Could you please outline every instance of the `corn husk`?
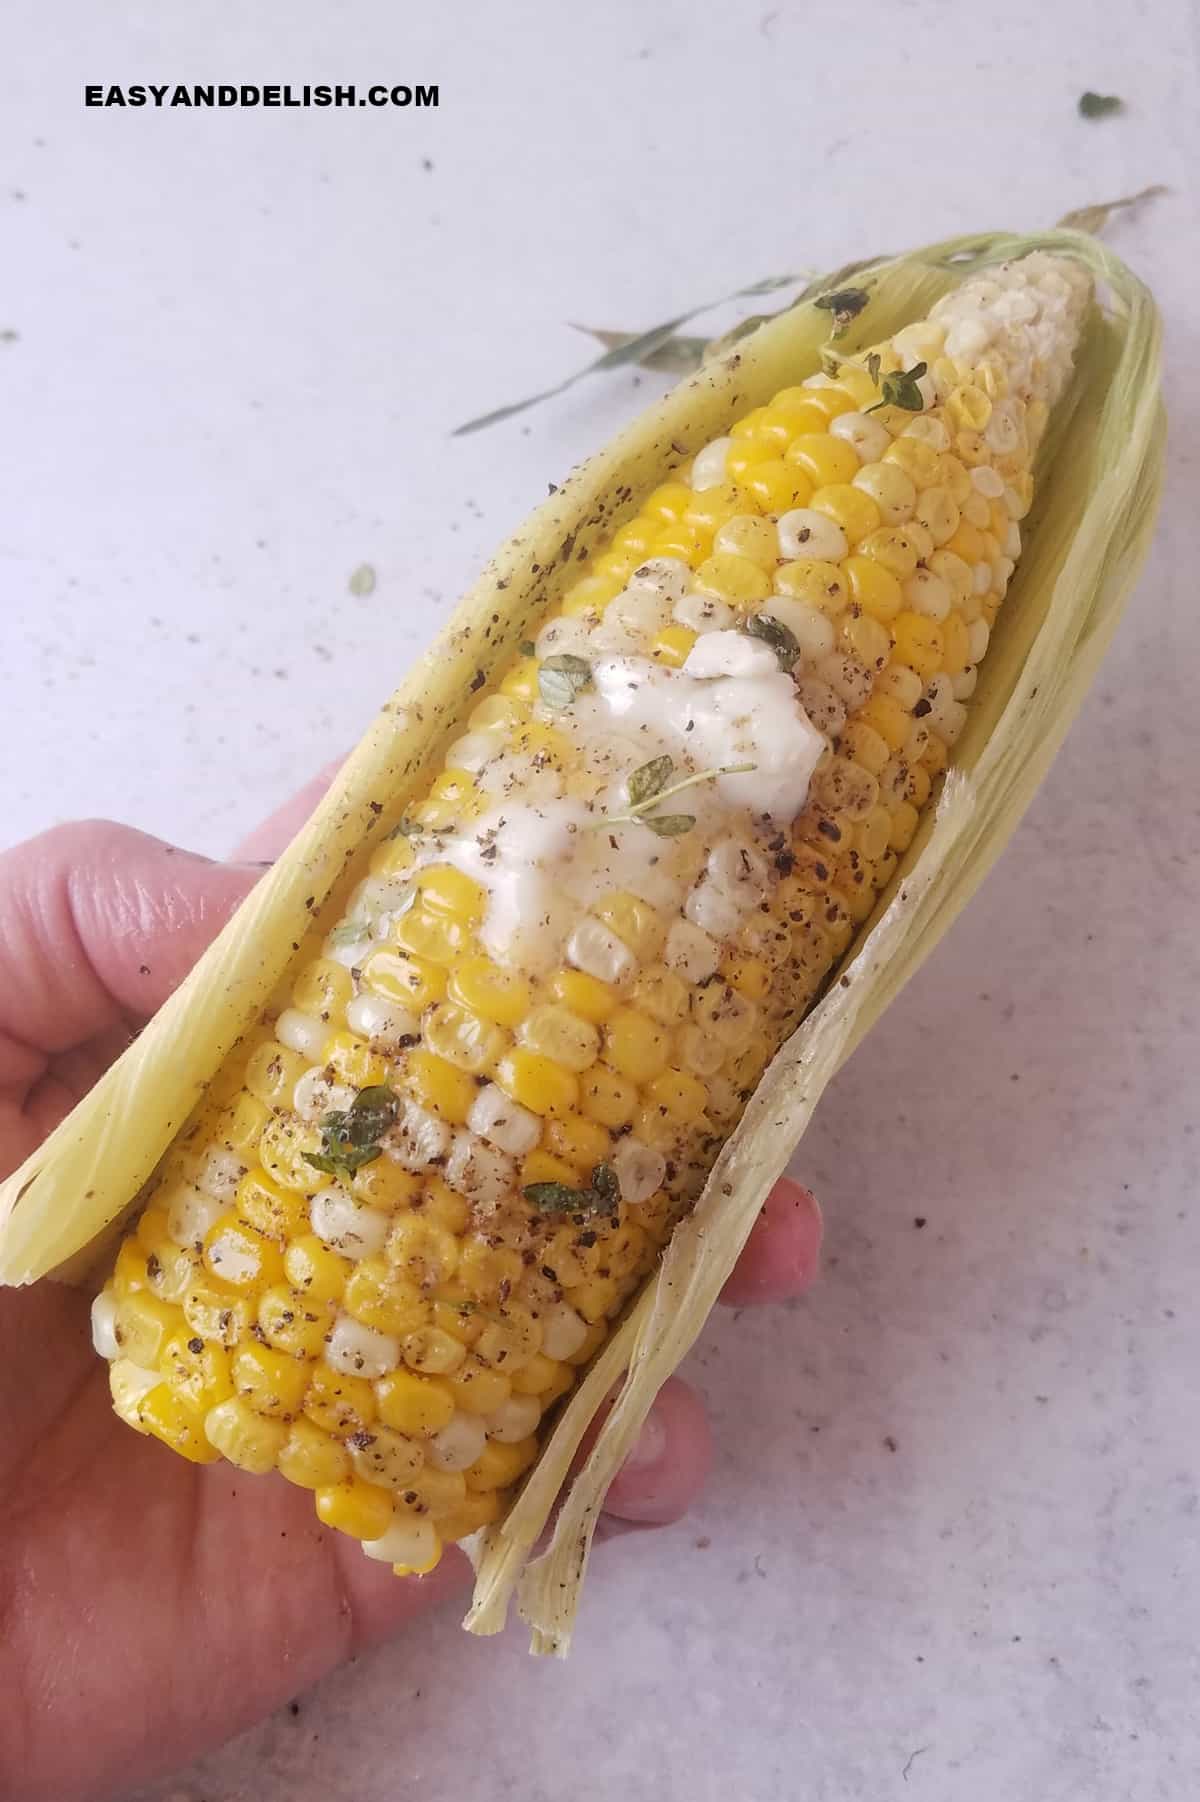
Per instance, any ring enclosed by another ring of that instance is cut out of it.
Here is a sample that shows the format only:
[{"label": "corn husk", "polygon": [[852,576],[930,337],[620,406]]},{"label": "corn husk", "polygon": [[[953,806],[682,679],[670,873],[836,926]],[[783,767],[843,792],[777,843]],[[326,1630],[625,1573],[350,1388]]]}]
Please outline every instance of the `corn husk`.
[{"label": "corn husk", "polygon": [[[1061,230],[1022,236],[995,233],[958,238],[858,273],[871,301],[836,344],[846,354],[925,314],[942,292],[987,264],[1041,248],[1077,257],[1099,286],[1072,382],[1043,445],[1035,507],[1026,525],[1026,546],[984,665],[951,777],[829,992],[770,1065],[692,1214],[678,1229],[662,1262],[567,1404],[510,1514],[477,1543],[477,1595],[466,1625],[480,1634],[499,1630],[515,1591],[539,1652],[566,1652],[601,1501],[663,1382],[692,1345],[768,1193],[833,1074],[951,923],[1000,851],[1053,757],[1099,663],[1150,541],[1161,479],[1165,431],[1159,387],[1160,322],[1149,292],[1107,248],[1082,232]],[[358,861],[399,819],[485,684],[569,586],[579,562],[632,513],[644,492],[742,413],[820,366],[830,315],[806,302],[774,318],[681,384],[569,479],[506,544],[370,730],[314,816],[178,991],[109,1073],[0,1191],[0,1281],[76,1273],[100,1254],[235,1045],[279,989],[312,922],[335,918]],[[587,1427],[616,1384],[616,1401],[566,1493],[546,1550],[532,1558]]]}]

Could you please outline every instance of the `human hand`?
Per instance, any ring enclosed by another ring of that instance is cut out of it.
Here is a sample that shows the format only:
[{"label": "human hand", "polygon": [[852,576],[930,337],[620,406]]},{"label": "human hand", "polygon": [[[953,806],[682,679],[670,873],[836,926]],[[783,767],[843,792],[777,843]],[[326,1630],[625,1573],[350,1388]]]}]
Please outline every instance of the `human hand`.
[{"label": "human hand", "polygon": [[[312,1684],[328,1668],[384,1637],[470,1579],[465,1556],[452,1549],[430,1576],[399,1579],[314,1520],[310,1497],[275,1476],[251,1481],[227,1463],[196,1466],[121,1428],[110,1411],[106,1367],[91,1351],[87,1295],[52,1282],[0,1293],[0,1793],[16,1802],[83,1802],[190,1760]],[[172,990],[319,798],[323,777],[239,847],[237,863],[213,863],[121,826],[100,822],[59,828],[0,856],[0,1176],[15,1168],[89,1087]],[[711,1453],[702,1403],[675,1378],[661,1391],[632,1456],[609,1490],[606,1509],[613,1522],[656,1524],[679,1518],[703,1482]],[[807,1191],[785,1179],[775,1187],[722,1298],[739,1306],[798,1294],[816,1272],[821,1216]]]}]

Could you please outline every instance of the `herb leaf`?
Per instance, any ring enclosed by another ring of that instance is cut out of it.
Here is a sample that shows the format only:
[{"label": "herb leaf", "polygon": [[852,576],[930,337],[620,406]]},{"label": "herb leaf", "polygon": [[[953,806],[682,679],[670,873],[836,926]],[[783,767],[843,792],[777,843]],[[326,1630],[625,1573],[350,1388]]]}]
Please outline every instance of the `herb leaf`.
[{"label": "herb leaf", "polygon": [[591,1213],[615,1211],[619,1200],[619,1184],[615,1171],[608,1164],[598,1164],[593,1168],[590,1187],[578,1189],[559,1182],[549,1181],[530,1184],[523,1188],[523,1196],[542,1212]]},{"label": "herb leaf", "polygon": [[389,839],[394,839],[399,837],[410,838],[420,836],[423,829],[419,823],[405,817],[396,825],[388,835]]},{"label": "herb leaf", "polygon": [[573,654],[563,653],[546,659],[539,665],[538,680],[540,698],[548,706],[560,710],[570,706],[578,694],[590,685],[592,677],[591,666],[585,659]]},{"label": "herb leaf", "polygon": [[592,1190],[598,1197],[615,1205],[619,1198],[619,1183],[615,1172],[610,1165],[601,1162],[592,1169]]},{"label": "herb leaf", "polygon": [[305,1162],[326,1174],[352,1176],[359,1168],[381,1156],[381,1140],[393,1123],[399,1108],[398,1098],[387,1085],[371,1085],[359,1091],[349,1110],[331,1110],[321,1121],[322,1153],[305,1153]]},{"label": "herb leaf", "polygon": [[866,356],[866,364],[867,372],[872,382],[878,385],[881,365],[880,355],[873,351]]},{"label": "herb leaf", "polygon": [[534,642],[530,640],[524,640],[519,643],[518,650],[520,655],[527,658],[535,656],[536,652],[536,647]]},{"label": "herb leaf", "polygon": [[834,290],[816,297],[812,303],[817,309],[831,312],[833,320],[833,334],[835,338],[843,334],[850,324],[867,305],[870,297],[868,291],[861,288],[848,287]]},{"label": "herb leaf", "polygon": [[628,794],[631,805],[640,807],[660,793],[674,772],[674,760],[668,755],[661,755],[650,760],[633,771],[628,780]]},{"label": "herb leaf", "polygon": [[869,413],[889,404],[913,412],[923,412],[925,403],[918,385],[919,379],[926,374],[927,364],[923,360],[905,371],[895,371],[883,376],[881,385],[882,399],[864,410]]},{"label": "herb leaf", "polygon": [[1124,109],[1124,103],[1121,97],[1116,95],[1103,95],[1090,90],[1084,92],[1080,97],[1077,104],[1077,110],[1082,117],[1089,120],[1099,119],[1119,112]]},{"label": "herb leaf", "polygon": [[685,814],[640,815],[640,823],[647,827],[657,835],[663,837],[679,836],[693,829],[696,824],[696,816]]},{"label": "herb leaf", "polygon": [[742,629],[746,636],[762,641],[773,650],[783,670],[791,670],[801,655],[800,645],[789,628],[771,615],[757,614],[747,619]]}]

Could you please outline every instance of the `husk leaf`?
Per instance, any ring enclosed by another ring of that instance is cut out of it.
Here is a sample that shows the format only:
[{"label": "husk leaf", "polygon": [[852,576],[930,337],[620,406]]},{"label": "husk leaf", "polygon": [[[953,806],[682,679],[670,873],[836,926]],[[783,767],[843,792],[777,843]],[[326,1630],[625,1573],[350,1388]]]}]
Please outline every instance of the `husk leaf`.
[{"label": "husk leaf", "polygon": [[[986,660],[951,777],[835,984],[769,1067],[692,1214],[677,1230],[665,1257],[566,1405],[515,1505],[477,1548],[478,1582],[468,1626],[477,1633],[498,1631],[517,1585],[536,1651],[566,1652],[601,1500],[661,1385],[692,1345],[773,1183],[835,1070],[932,948],[994,861],[1054,754],[1097,666],[1148,546],[1159,492],[1165,432],[1159,388],[1159,318],[1147,290],[1104,245],[1077,231],[987,235],[956,238],[902,258],[851,267],[812,284],[813,296],[869,271],[871,300],[837,342],[844,355],[923,315],[951,285],[984,265],[1039,248],[1075,255],[1095,274],[1105,305],[1093,311],[1072,384],[1048,435],[1026,547]],[[77,1273],[100,1254],[241,1035],[277,992],[314,920],[335,919],[356,852],[375,844],[399,819],[484,685],[570,584],[580,561],[635,510],[641,495],[746,410],[819,367],[830,316],[809,302],[788,309],[696,372],[569,478],[505,545],[370,730],[314,817],[133,1046],[25,1165],[0,1187],[0,1281]],[[617,1398],[563,1502],[546,1552],[528,1563],[595,1411],[619,1381]]]}]

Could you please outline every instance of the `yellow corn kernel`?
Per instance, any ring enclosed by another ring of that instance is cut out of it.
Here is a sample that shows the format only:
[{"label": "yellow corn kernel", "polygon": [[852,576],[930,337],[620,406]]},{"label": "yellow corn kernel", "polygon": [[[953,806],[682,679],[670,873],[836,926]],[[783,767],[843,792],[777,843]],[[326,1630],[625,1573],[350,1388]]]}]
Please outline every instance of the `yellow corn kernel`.
[{"label": "yellow corn kernel", "polygon": [[357,1089],[384,1084],[388,1078],[390,1067],[386,1059],[372,1052],[366,1042],[349,1031],[340,1031],[330,1036],[323,1050],[323,1063],[332,1070],[337,1079]]},{"label": "yellow corn kernel", "polygon": [[138,1290],[119,1296],[116,1313],[115,1334],[122,1357],[146,1369],[157,1368],[168,1340],[180,1323],[179,1309],[145,1290]]},{"label": "yellow corn kernel", "polygon": [[555,1156],[562,1159],[576,1172],[590,1171],[596,1164],[604,1161],[610,1149],[610,1135],[596,1122],[577,1114],[558,1117],[549,1124],[546,1139],[547,1148]]},{"label": "yellow corn kernel", "polygon": [[415,1283],[381,1257],[364,1258],[357,1264],[346,1285],[343,1306],[354,1318],[384,1334],[401,1335],[415,1331],[427,1322],[430,1306]]},{"label": "yellow corn kernel", "polygon": [[811,500],[812,508],[823,513],[841,528],[851,546],[856,547],[880,526],[880,510],[871,497],[849,483],[834,483],[817,489]]},{"label": "yellow corn kernel", "polygon": [[212,1275],[241,1293],[254,1294],[283,1279],[283,1261],[278,1246],[230,1212],[222,1216],[211,1228],[204,1242],[203,1259]]},{"label": "yellow corn kernel", "polygon": [[465,1480],[462,1472],[457,1470],[441,1470],[427,1463],[409,1485],[398,1494],[397,1501],[404,1513],[428,1515],[438,1519],[462,1507],[467,1495]]},{"label": "yellow corn kernel", "polygon": [[683,519],[692,498],[692,490],[685,483],[678,481],[669,481],[656,488],[642,504],[641,512],[648,519],[674,522]]},{"label": "yellow corn kernel", "polygon": [[[251,1169],[241,1180],[236,1191],[235,1209],[239,1219],[267,1238],[287,1239],[304,1229],[308,1215],[304,1197],[292,1189],[282,1187],[271,1181],[262,1171]],[[314,1183],[320,1179],[314,1171],[311,1178]]]},{"label": "yellow corn kernel", "polygon": [[221,1455],[209,1442],[204,1433],[204,1417],[163,1382],[145,1392],[136,1405],[137,1422],[141,1430],[151,1435],[193,1463],[212,1463]]},{"label": "yellow corn kernel", "polygon": [[864,818],[878,802],[879,788],[877,779],[866,770],[847,758],[836,756],[821,764],[814,773],[811,791],[812,799],[830,812],[843,815],[851,822]]},{"label": "yellow corn kernel", "polygon": [[702,1118],[707,1101],[707,1092],[703,1084],[693,1076],[681,1070],[671,1068],[654,1078],[646,1087],[645,1100],[647,1104],[672,1122],[684,1126],[694,1123]]},{"label": "yellow corn kernel", "polygon": [[890,759],[891,752],[887,742],[874,729],[859,718],[850,722],[841,735],[840,749],[856,763],[878,778]]},{"label": "yellow corn kernel", "polygon": [[648,1015],[632,1007],[622,1007],[612,1017],[605,1028],[604,1051],[605,1062],[619,1074],[639,1083],[648,1081],[665,1069],[669,1058],[670,1036],[660,1024]]},{"label": "yellow corn kernel", "polygon": [[803,432],[824,431],[830,416],[814,402],[811,390],[798,386],[792,386],[779,391],[770,402],[765,410],[765,417],[772,420],[778,419],[786,423],[790,436]]},{"label": "yellow corn kernel", "polygon": [[848,585],[852,602],[876,620],[887,623],[899,613],[903,605],[903,593],[900,582],[882,563],[872,557],[860,554],[848,556],[842,567],[844,578]]},{"label": "yellow corn kernel", "polygon": [[237,1344],[248,1333],[252,1317],[251,1302],[224,1285],[207,1279],[198,1279],[183,1299],[183,1315],[191,1334],[228,1348]]},{"label": "yellow corn kernel", "polygon": [[477,1087],[471,1075],[431,1052],[422,1049],[411,1053],[407,1060],[403,1075],[404,1085],[419,1104],[454,1125],[465,1125],[471,1107],[477,1093]]},{"label": "yellow corn kernel", "polygon": [[932,785],[929,771],[920,764],[909,765],[905,794],[905,798],[918,810],[923,809],[928,800]]},{"label": "yellow corn kernel", "polygon": [[516,1302],[505,1303],[503,1317],[485,1320],[474,1349],[475,1355],[480,1361],[510,1377],[539,1352],[542,1339],[542,1328],[530,1309]]},{"label": "yellow corn kernel", "polygon": [[258,1302],[258,1325],[270,1345],[293,1356],[314,1359],[322,1352],[331,1322],[330,1309],[309,1297],[281,1285],[267,1290]]},{"label": "yellow corn kernel", "polygon": [[901,582],[906,581],[916,569],[919,557],[911,522],[903,527],[882,527],[866,536],[859,547],[862,555],[872,559]]},{"label": "yellow corn kernel", "polygon": [[514,1027],[522,1021],[529,1009],[532,997],[531,985],[519,972],[505,969],[482,956],[466,958],[456,965],[450,976],[448,993],[453,1002],[479,1016],[500,1026]]},{"label": "yellow corn kernel", "polygon": [[499,1297],[501,1291],[515,1287],[523,1272],[524,1267],[519,1253],[510,1247],[490,1244],[485,1237],[471,1235],[464,1240],[460,1248],[457,1282],[468,1295],[482,1302],[489,1302]]},{"label": "yellow corn kernel", "polygon": [[731,553],[717,553],[705,560],[696,571],[696,587],[733,605],[747,605],[766,598],[773,592],[771,578],[762,566],[748,558]]},{"label": "yellow corn kernel", "polygon": [[564,1361],[556,1361],[538,1352],[511,1377],[513,1393],[538,1396],[544,1412],[559,1397],[571,1388],[575,1379],[574,1369]]},{"label": "yellow corn kernel", "polygon": [[693,568],[703,561],[710,548],[710,538],[708,533],[688,524],[666,525],[652,548],[652,555],[677,558]]},{"label": "yellow corn kernel", "polygon": [[418,1012],[440,1000],[446,992],[446,971],[427,958],[419,956],[404,956],[388,951],[377,951],[368,958],[363,967],[363,980],[368,988],[390,999],[401,1002]]},{"label": "yellow corn kernel", "polygon": [[433,1326],[441,1329],[469,1348],[479,1336],[483,1323],[478,1303],[463,1286],[455,1281],[440,1286],[432,1301],[431,1318]]},{"label": "yellow corn kernel", "polygon": [[283,1189],[294,1191],[300,1196],[314,1191],[324,1179],[308,1161],[308,1154],[319,1155],[322,1148],[321,1132],[317,1126],[305,1124],[287,1113],[268,1120],[262,1131],[258,1148],[258,1158],[268,1179]]},{"label": "yellow corn kernel", "polygon": [[251,1055],[247,1063],[244,1079],[246,1089],[267,1108],[289,1107],[296,1083],[308,1067],[304,1058],[299,1054],[270,1040],[256,1049]]},{"label": "yellow corn kernel", "polygon": [[771,970],[762,960],[739,952],[729,952],[721,964],[722,979],[739,992],[755,1000],[761,1000],[768,992],[771,985]]},{"label": "yellow corn kernel", "polygon": [[221,1114],[216,1133],[217,1140],[235,1154],[240,1154],[248,1164],[271,1117],[269,1110],[258,1100],[243,1090]]},{"label": "yellow corn kernel", "polygon": [[250,1341],[234,1351],[230,1366],[234,1389],[256,1412],[282,1418],[291,1418],[299,1412],[309,1380],[309,1367],[301,1360]]},{"label": "yellow corn kernel", "polygon": [[612,891],[594,905],[592,911],[632,950],[639,961],[648,961],[658,954],[665,938],[667,923],[657,911],[642,899],[628,892]]},{"label": "yellow corn kernel", "polygon": [[205,1341],[194,1335],[184,1326],[169,1335],[160,1354],[158,1366],[168,1386],[188,1408],[201,1414],[234,1393],[227,1354],[221,1346]]},{"label": "yellow corn kernel", "polygon": [[879,508],[884,526],[901,525],[912,517],[916,505],[917,489],[911,477],[894,462],[881,462],[864,465],[853,478],[853,485],[870,495]]},{"label": "yellow corn kernel", "polygon": [[631,1001],[640,1009],[664,1025],[673,1025],[685,1017],[688,1006],[689,992],[686,984],[676,973],[661,965],[656,965],[640,971],[631,992]]},{"label": "yellow corn kernel", "polygon": [[775,572],[774,580],[776,591],[791,598],[805,601],[830,617],[835,617],[847,603],[848,589],[838,564],[816,559],[800,559],[781,565]]},{"label": "yellow corn kernel", "polygon": [[175,1304],[181,1303],[199,1274],[199,1261],[191,1248],[181,1248],[164,1235],[158,1246],[146,1250],[147,1285],[150,1291],[163,1301]]},{"label": "yellow corn kernel", "polygon": [[943,740],[935,734],[931,733],[926,747],[921,758],[921,763],[932,778],[938,777],[945,771],[948,761],[948,750]]},{"label": "yellow corn kernel", "polygon": [[442,913],[424,905],[418,904],[411,907],[394,923],[392,935],[396,943],[410,955],[447,967],[466,951],[471,939],[470,929],[459,920],[446,913]]},{"label": "yellow corn kernel", "polygon": [[645,552],[637,552],[631,549],[620,550],[615,548],[594,558],[590,565],[591,573],[597,576],[614,576],[626,583],[635,566],[644,558]]},{"label": "yellow corn kernel", "polygon": [[786,463],[798,466],[809,478],[812,486],[818,489],[831,485],[850,484],[860,467],[859,457],[851,445],[827,432],[798,434],[790,443],[786,452]]},{"label": "yellow corn kernel", "polygon": [[462,1341],[440,1326],[426,1326],[407,1336],[403,1342],[402,1353],[405,1363],[412,1371],[431,1376],[448,1376],[462,1365],[466,1356],[466,1348]]},{"label": "yellow corn kernel", "polygon": [[583,1114],[614,1130],[631,1122],[637,1099],[637,1092],[633,1083],[623,1076],[601,1064],[597,1064],[584,1074],[579,1085],[579,1107]]},{"label": "yellow corn kernel", "polygon": [[415,880],[425,905],[437,912],[447,914],[469,927],[482,920],[487,904],[486,892],[480,884],[454,866],[447,864],[438,864],[422,868]]},{"label": "yellow corn kernel", "polygon": [[853,847],[866,862],[875,864],[888,850],[892,821],[886,806],[878,805],[853,829]]},{"label": "yellow corn kernel", "polygon": [[600,1040],[597,1027],[559,1004],[548,1004],[534,1008],[519,1032],[522,1045],[530,1051],[568,1070],[578,1073],[588,1068],[598,1056]]},{"label": "yellow corn kernel", "polygon": [[359,1168],[350,1179],[349,1186],[355,1198],[362,1203],[384,1212],[392,1212],[402,1208],[419,1205],[423,1187],[422,1179],[419,1175],[406,1171],[394,1159],[384,1156],[375,1159]]},{"label": "yellow corn kernel", "polygon": [[473,1492],[489,1491],[510,1486],[536,1460],[539,1445],[535,1436],[531,1435],[524,1440],[509,1444],[497,1441],[489,1441],[478,1459],[463,1473],[468,1489]]},{"label": "yellow corn kernel", "polygon": [[376,1396],[370,1382],[363,1378],[338,1372],[321,1361],[310,1372],[310,1379],[303,1400],[303,1411],[310,1421],[323,1431],[339,1438],[368,1428],[376,1415]]},{"label": "yellow corn kernel", "polygon": [[369,1433],[351,1436],[348,1445],[351,1462],[358,1477],[393,1493],[406,1487],[423,1467],[424,1452],[413,1440],[387,1427],[376,1424]]},{"label": "yellow corn kernel", "polygon": [[785,441],[789,433],[778,417],[771,419],[767,406],[757,406],[739,418],[730,429],[730,436],[736,441],[751,440],[775,446]]},{"label": "yellow corn kernel", "polygon": [[487,1416],[498,1410],[509,1397],[512,1388],[506,1376],[489,1367],[472,1354],[466,1358],[459,1368],[445,1379],[457,1407],[469,1413]]},{"label": "yellow corn kernel", "polygon": [[321,958],[305,966],[296,979],[292,993],[292,1005],[304,1012],[320,1019],[343,1016],[346,1008],[353,996],[353,983],[348,969],[331,959]]},{"label": "yellow corn kernel", "polygon": [[349,1261],[335,1252],[313,1233],[305,1233],[289,1241],[284,1256],[284,1273],[291,1288],[314,1304],[334,1303],[340,1300],[353,1267]]},{"label": "yellow corn kernel", "polygon": [[580,1167],[574,1163],[543,1149],[537,1149],[528,1154],[522,1164],[520,1181],[522,1189],[541,1183],[561,1183],[570,1186],[575,1184],[580,1173]]},{"label": "yellow corn kernel", "polygon": [[694,493],[686,514],[686,523],[714,537],[725,522],[738,517],[747,517],[746,500],[740,489],[732,482],[725,482],[712,488]]},{"label": "yellow corn kernel", "polygon": [[[407,1212],[398,1215],[391,1227],[385,1249],[389,1265],[419,1290],[427,1291],[452,1279],[458,1263],[460,1245],[452,1232],[420,1213]],[[395,1330],[412,1330],[407,1327]]]},{"label": "yellow corn kernel", "polygon": [[968,628],[960,612],[953,609],[941,623],[943,638],[941,668],[949,675],[959,675],[966,667],[970,660],[970,650]]},{"label": "yellow corn kernel", "polygon": [[424,1024],[423,1037],[431,1051],[469,1073],[477,1074],[490,1070],[510,1042],[508,1033],[491,1021],[482,1018],[469,1010],[448,1002],[440,1004],[431,1011]]},{"label": "yellow corn kernel", "polygon": [[621,552],[632,551],[641,559],[645,558],[654,539],[655,533],[655,523],[646,517],[638,515],[621,527],[614,534],[612,540],[613,549]]},{"label": "yellow corn kernel", "polygon": [[934,620],[911,611],[903,611],[892,624],[895,660],[912,668],[924,681],[941,669],[944,650],[944,638],[941,626]]},{"label": "yellow corn kernel", "polygon": [[876,692],[865,703],[856,716],[859,721],[871,727],[884,741],[892,752],[900,751],[907,740],[911,725],[911,713],[896,699],[885,693]]},{"label": "yellow corn kernel", "polygon": [[506,1506],[506,1498],[503,1492],[494,1489],[470,1493],[460,1505],[438,1516],[438,1535],[443,1544],[452,1544],[467,1537],[499,1519]]},{"label": "yellow corn kernel", "polygon": [[[538,699],[538,664],[535,657],[524,656],[519,658],[498,685],[498,693],[531,704]],[[607,580],[614,578],[601,578]]]},{"label": "yellow corn kernel", "polygon": [[509,1097],[540,1116],[555,1116],[575,1111],[579,1096],[579,1080],[574,1073],[541,1054],[524,1047],[517,1047],[502,1058],[497,1069],[495,1080]]},{"label": "yellow corn kernel", "polygon": [[561,611],[565,617],[575,617],[593,613],[600,617],[608,605],[624,588],[624,582],[613,576],[585,575],[568,590],[561,604]]},{"label": "yellow corn kernel", "polygon": [[696,641],[697,633],[682,625],[672,624],[660,629],[651,640],[650,651],[653,659],[669,668],[682,668]]},{"label": "yellow corn kernel", "polygon": [[311,1489],[327,1488],[345,1481],[350,1476],[350,1461],[343,1447],[311,1421],[302,1417],[291,1424],[287,1437],[277,1456],[277,1468],[287,1480],[300,1487]]},{"label": "yellow corn kernel", "polygon": [[566,1297],[571,1306],[592,1326],[604,1320],[620,1301],[620,1287],[616,1278],[595,1276],[567,1289]]},{"label": "yellow corn kernel", "polygon": [[[778,533],[775,524],[754,514],[741,513],[733,516],[718,527],[714,536],[714,552],[747,558],[761,567],[770,568],[778,559]],[[759,468],[770,468],[771,464],[763,464]]]},{"label": "yellow corn kernel", "polygon": [[[850,384],[855,373],[850,366],[845,366],[839,373],[838,382],[819,382],[812,386],[806,386],[804,390],[810,403],[815,406],[830,420],[846,412],[855,410],[861,404]],[[879,397],[873,387],[870,396],[872,400]]]},{"label": "yellow corn kernel", "polygon": [[746,478],[756,466],[774,460],[777,447],[766,440],[747,436],[738,436],[728,450],[725,462],[726,479],[741,488]]},{"label": "yellow corn kernel", "polygon": [[911,842],[919,822],[919,816],[915,807],[904,800],[896,804],[891,816],[891,825],[888,844],[890,850],[897,853],[903,853]]},{"label": "yellow corn kernel", "polygon": [[235,1396],[215,1405],[204,1417],[204,1430],[209,1443],[231,1463],[253,1474],[265,1474],[274,1467],[288,1435],[287,1424],[256,1413],[242,1398]]},{"label": "yellow corn kernel", "polygon": [[428,1178],[418,1207],[423,1218],[436,1224],[455,1234],[464,1232],[470,1220],[471,1212],[468,1202],[439,1177]]},{"label": "yellow corn kernel", "polygon": [[394,1509],[387,1491],[354,1476],[346,1482],[318,1488],[314,1493],[316,1514],[323,1524],[360,1540],[371,1540],[382,1537],[391,1523]]},{"label": "yellow corn kernel", "polygon": [[608,984],[581,971],[562,969],[553,974],[549,982],[549,991],[552,997],[574,1013],[593,1024],[601,1024],[610,1017],[620,1003],[618,991]]},{"label": "yellow corn kernel", "polygon": [[813,491],[813,476],[809,467],[800,465],[790,458],[790,448],[783,458],[772,458],[752,465],[738,478],[740,488],[753,498],[765,514],[777,515],[807,505]]},{"label": "yellow corn kernel", "polygon": [[860,665],[867,670],[880,670],[885,666],[892,649],[892,640],[887,628],[867,613],[852,612],[842,619],[839,629],[840,646]]},{"label": "yellow corn kernel", "polygon": [[421,1376],[409,1370],[395,1370],[376,1382],[375,1391],[380,1419],[399,1433],[418,1438],[431,1437],[442,1430],[453,1419],[455,1408],[453,1396],[443,1383],[435,1378]]}]

